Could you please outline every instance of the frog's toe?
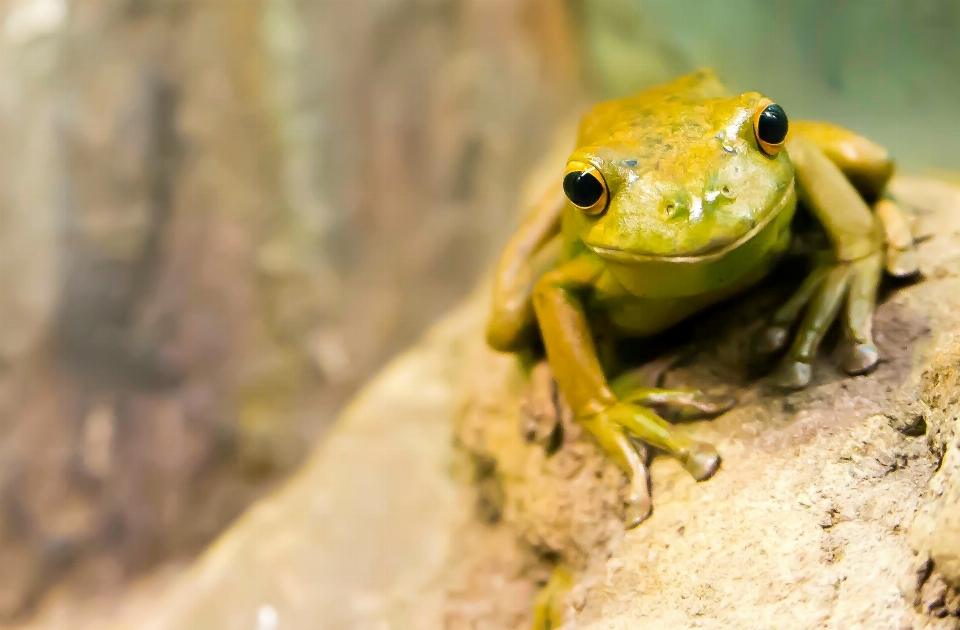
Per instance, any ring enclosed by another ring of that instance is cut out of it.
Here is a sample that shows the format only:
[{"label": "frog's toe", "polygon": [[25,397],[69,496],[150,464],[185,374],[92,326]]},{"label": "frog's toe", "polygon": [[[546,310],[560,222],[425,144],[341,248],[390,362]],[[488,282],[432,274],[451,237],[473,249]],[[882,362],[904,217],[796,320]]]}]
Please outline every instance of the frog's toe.
[{"label": "frog's toe", "polygon": [[755,338],[753,345],[753,354],[756,356],[764,356],[776,353],[784,349],[787,345],[790,339],[790,331],[786,326],[778,325],[769,325],[761,334]]},{"label": "frog's toe", "polygon": [[678,390],[651,388],[649,389],[639,389],[623,396],[624,401],[643,406],[653,408],[664,417],[677,421],[681,421],[716,417],[733,408],[738,403],[735,397],[725,394],[707,394],[698,390]]},{"label": "frog's toe", "polygon": [[877,365],[879,361],[879,355],[877,347],[871,343],[855,343],[849,345],[844,349],[841,364],[843,370],[850,375],[860,375],[865,374],[873,370]]},{"label": "frog's toe", "polygon": [[887,247],[884,266],[890,275],[900,278],[906,278],[919,273],[919,260],[916,248],[916,238],[912,230],[916,227],[914,219],[904,210],[903,205],[888,195],[875,204],[875,214],[880,221],[884,229]]},{"label": "frog's toe", "polygon": [[812,367],[809,363],[787,359],[781,363],[773,375],[774,381],[778,387],[788,390],[798,390],[808,386],[812,379]]},{"label": "frog's toe", "polygon": [[[634,527],[647,518],[651,511],[652,502],[649,489],[649,479],[645,462],[646,456],[646,447],[631,440],[613,416],[627,417],[632,415],[629,405],[617,405],[612,412],[603,412],[589,421],[585,422],[583,426],[592,433],[606,453],[614,459],[627,476],[630,486],[630,493],[626,500],[626,525],[628,529]],[[634,428],[644,433],[639,424],[652,431],[654,424],[637,421]]]},{"label": "frog's toe", "polygon": [[632,529],[638,526],[650,516],[652,512],[652,501],[648,492],[635,492],[627,499],[624,520],[626,529]]},{"label": "frog's toe", "polygon": [[737,403],[737,399],[731,395],[723,394],[708,394],[700,392],[696,392],[687,405],[681,407],[676,411],[680,419],[711,418],[721,415],[735,407]]},{"label": "frog's toe", "polygon": [[711,444],[704,442],[695,441],[687,448],[685,453],[680,459],[682,466],[698,481],[703,481],[713,476],[719,468],[721,463],[721,458],[716,448]]},{"label": "frog's toe", "polygon": [[920,270],[918,253],[915,248],[911,247],[904,250],[888,249],[885,264],[885,268],[888,274],[897,278],[909,278],[918,274]]}]

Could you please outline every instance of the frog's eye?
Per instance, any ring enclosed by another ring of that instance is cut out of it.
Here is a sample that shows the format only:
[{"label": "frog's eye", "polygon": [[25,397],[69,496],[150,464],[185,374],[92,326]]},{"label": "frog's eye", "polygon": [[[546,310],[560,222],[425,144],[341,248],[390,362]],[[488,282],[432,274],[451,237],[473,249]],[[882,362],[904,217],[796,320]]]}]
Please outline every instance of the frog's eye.
[{"label": "frog's eye", "polygon": [[602,175],[594,165],[572,162],[568,166],[563,182],[563,188],[566,195],[573,204],[588,214],[601,214],[606,208],[609,197],[607,186]]},{"label": "frog's eye", "polygon": [[758,143],[763,151],[769,155],[776,155],[782,147],[788,131],[788,121],[787,116],[782,107],[765,98],[760,101],[755,111],[753,120],[755,133]]}]

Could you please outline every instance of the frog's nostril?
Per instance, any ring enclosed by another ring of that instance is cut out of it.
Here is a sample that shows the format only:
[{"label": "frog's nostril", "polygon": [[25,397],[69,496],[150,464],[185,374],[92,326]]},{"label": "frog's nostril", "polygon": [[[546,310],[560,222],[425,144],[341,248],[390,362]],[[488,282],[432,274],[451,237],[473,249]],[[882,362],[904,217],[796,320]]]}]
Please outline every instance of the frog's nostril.
[{"label": "frog's nostril", "polygon": [[727,185],[725,185],[720,188],[708,191],[704,195],[705,200],[709,203],[714,203],[719,200],[724,201],[731,201],[735,199],[735,196]]},{"label": "frog's nostril", "polygon": [[670,201],[666,201],[662,207],[663,215],[666,219],[676,219],[685,217],[689,212],[689,205],[683,201],[674,200]]}]

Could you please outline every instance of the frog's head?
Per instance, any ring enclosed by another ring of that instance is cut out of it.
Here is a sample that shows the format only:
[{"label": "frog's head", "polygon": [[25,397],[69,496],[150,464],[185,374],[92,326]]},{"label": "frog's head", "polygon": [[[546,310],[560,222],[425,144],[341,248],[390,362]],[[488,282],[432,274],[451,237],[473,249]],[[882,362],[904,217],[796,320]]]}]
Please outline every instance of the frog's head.
[{"label": "frog's head", "polygon": [[788,121],[782,108],[755,92],[732,97],[704,98],[700,95],[662,90],[599,105],[582,122],[578,149],[570,157],[563,186],[567,196],[578,209],[572,225],[583,243],[603,257],[625,263],[655,259],[689,262],[716,257],[750,239],[794,201],[793,169],[783,148]]}]

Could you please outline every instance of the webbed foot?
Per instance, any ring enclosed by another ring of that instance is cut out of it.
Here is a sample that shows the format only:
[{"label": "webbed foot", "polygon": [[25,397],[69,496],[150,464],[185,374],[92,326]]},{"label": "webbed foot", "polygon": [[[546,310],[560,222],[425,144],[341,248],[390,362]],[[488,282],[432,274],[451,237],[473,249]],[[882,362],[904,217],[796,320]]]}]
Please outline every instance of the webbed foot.
[{"label": "webbed foot", "polygon": [[[583,423],[596,436],[602,445],[620,445],[613,437],[601,437],[598,432],[626,433],[637,440],[650,444],[670,454],[699,482],[710,478],[719,469],[721,458],[714,445],[675,436],[669,424],[661,415],[679,421],[715,417],[733,408],[737,402],[734,397],[722,394],[710,394],[697,390],[679,390],[654,387],[643,387],[645,374],[638,370],[623,374],[611,383],[611,388],[620,402]],[[639,488],[639,473],[633,470],[634,490],[628,503],[626,520],[627,528],[634,527],[647,518],[652,511],[645,468],[642,477],[643,489]],[[608,452],[623,462],[621,452],[607,447]]]},{"label": "webbed foot", "polygon": [[[649,501],[646,470],[633,467],[633,461],[640,462],[626,435],[662,450],[679,461],[696,480],[701,481],[710,478],[719,468],[721,459],[715,447],[707,443],[693,440],[673,434],[671,425],[650,408],[629,402],[621,401],[592,416],[581,419],[581,423],[596,437],[600,443],[621,465],[624,469],[632,472],[634,494],[638,499],[634,513],[640,517],[634,524],[639,523],[649,514],[649,506],[642,501]],[[730,401],[724,400],[723,406],[728,406]],[[681,392],[685,397],[691,392]],[[660,390],[676,394],[672,390]]]}]

